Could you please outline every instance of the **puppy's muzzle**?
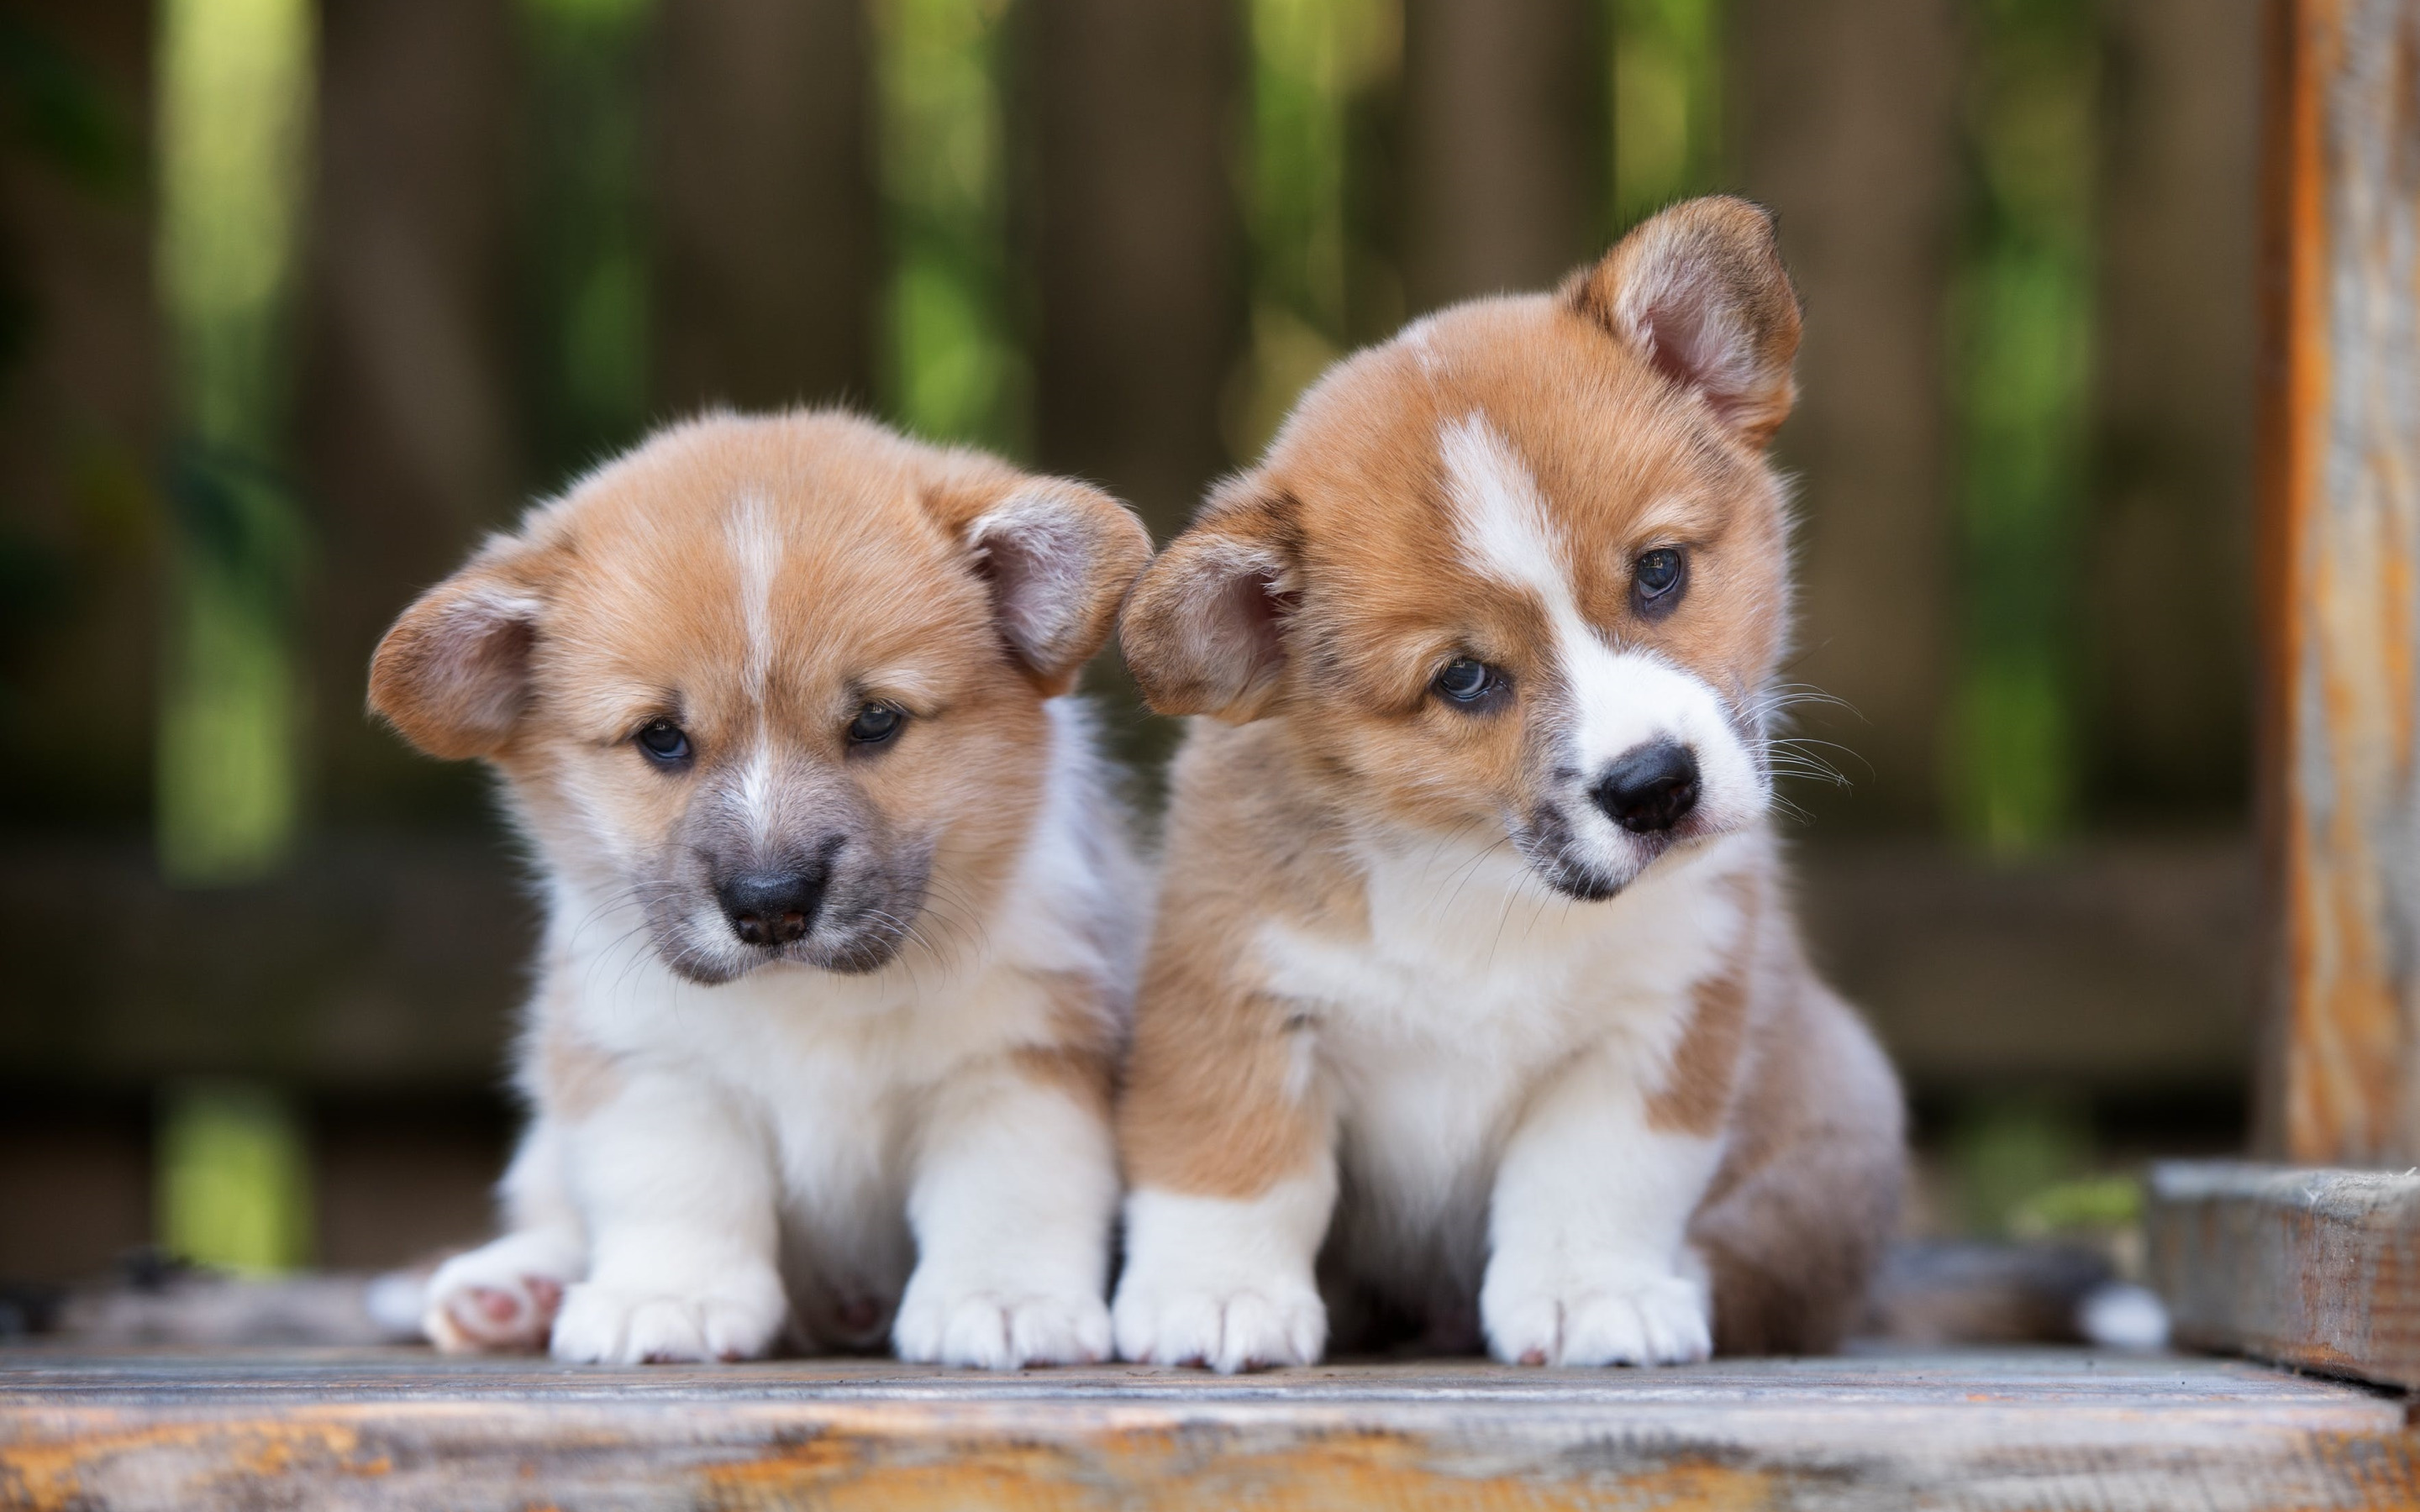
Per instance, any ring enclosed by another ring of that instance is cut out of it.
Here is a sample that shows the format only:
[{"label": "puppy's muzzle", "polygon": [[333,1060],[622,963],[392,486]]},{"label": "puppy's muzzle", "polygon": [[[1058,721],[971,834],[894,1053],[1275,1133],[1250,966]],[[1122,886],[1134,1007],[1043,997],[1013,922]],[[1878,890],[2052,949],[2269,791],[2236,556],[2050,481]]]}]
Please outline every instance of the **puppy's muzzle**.
[{"label": "puppy's muzzle", "polygon": [[1700,795],[1700,772],[1691,749],[1670,739],[1659,739],[1633,748],[1615,761],[1589,792],[1592,801],[1614,823],[1637,835],[1669,832],[1696,808]]},{"label": "puppy's muzzle", "polygon": [[775,949],[797,942],[811,931],[821,907],[829,882],[829,868],[819,865],[808,871],[761,871],[741,873],[717,885],[717,898],[737,937],[748,946]]}]

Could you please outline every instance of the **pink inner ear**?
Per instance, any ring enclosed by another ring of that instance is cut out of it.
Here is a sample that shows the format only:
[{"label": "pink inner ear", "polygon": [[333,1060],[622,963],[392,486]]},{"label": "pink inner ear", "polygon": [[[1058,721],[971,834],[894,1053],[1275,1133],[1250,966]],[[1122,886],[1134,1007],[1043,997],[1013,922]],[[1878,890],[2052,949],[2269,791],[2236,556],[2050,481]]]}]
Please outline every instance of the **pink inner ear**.
[{"label": "pink inner ear", "polygon": [[432,690],[452,705],[454,715],[465,727],[502,733],[513,726],[526,696],[530,656],[535,640],[535,604],[517,598],[481,594],[454,608],[442,622],[430,646]]},{"label": "pink inner ear", "polygon": [[1070,640],[1081,631],[1088,618],[1094,565],[1092,544],[1084,522],[1045,501],[1022,499],[980,520],[973,534],[981,571],[990,581],[1002,633],[1017,655],[1039,671],[1054,671],[1066,656]]},{"label": "pink inner ear", "polygon": [[1722,316],[1722,292],[1702,278],[1667,278],[1643,300],[1630,320],[1640,346],[1656,370],[1678,384],[1702,392],[1723,420],[1733,421],[1757,385],[1752,342]]},{"label": "pink inner ear", "polygon": [[1282,660],[1281,625],[1299,595],[1280,590],[1274,571],[1247,569],[1227,577],[1219,585],[1206,616],[1213,639],[1228,642],[1219,647],[1219,652],[1254,670],[1254,675]]}]

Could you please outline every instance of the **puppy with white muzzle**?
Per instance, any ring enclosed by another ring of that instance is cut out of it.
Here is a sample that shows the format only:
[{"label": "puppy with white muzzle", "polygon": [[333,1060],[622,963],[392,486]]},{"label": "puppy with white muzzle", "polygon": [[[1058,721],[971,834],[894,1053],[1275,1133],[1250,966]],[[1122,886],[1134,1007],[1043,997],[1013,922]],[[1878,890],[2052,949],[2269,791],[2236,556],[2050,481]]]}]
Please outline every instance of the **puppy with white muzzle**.
[{"label": "puppy with white muzzle", "polygon": [[922,445],[840,412],[713,416],[668,429],[538,508],[407,610],[376,652],[370,705],[428,754],[489,762],[542,872],[549,922],[517,1072],[535,1117],[502,1187],[506,1233],[435,1273],[426,1327],[445,1349],[545,1349],[570,1362],[754,1357],[775,1347],[895,1347],[906,1359],[1001,1366],[1103,1358],[1111,1342],[1103,1297],[1118,1185],[1108,1116],[1111,1071],[1131,994],[1132,946],[1147,899],[1090,725],[1068,693],[1150,552],[1140,522],[1109,496],[969,452]]},{"label": "puppy with white muzzle", "polygon": [[1481,300],[1439,313],[1336,366],[1301,399],[1260,466],[1225,485],[1139,583],[1121,625],[1127,658],[1154,708],[1197,720],[1174,766],[1160,916],[1145,964],[1119,1125],[1128,1178],[1126,1266],[1113,1308],[1118,1347],[1130,1359],[1238,1368],[1406,1338],[1535,1364],[1648,1364],[1831,1346],[1852,1319],[1893,1219],[1901,1176],[1901,1102],[1870,1035],[1804,962],[1771,829],[1776,686],[1790,610],[1783,493],[1763,449],[1790,408],[1800,314],[1762,210],[1712,198],[1659,214],[1552,295]]}]

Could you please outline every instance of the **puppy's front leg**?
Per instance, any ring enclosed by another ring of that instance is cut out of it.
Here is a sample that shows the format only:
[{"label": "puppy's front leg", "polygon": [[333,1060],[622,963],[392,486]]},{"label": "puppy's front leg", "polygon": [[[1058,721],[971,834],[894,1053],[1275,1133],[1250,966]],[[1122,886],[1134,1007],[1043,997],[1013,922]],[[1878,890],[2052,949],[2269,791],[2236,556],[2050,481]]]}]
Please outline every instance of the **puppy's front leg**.
[{"label": "puppy's front leg", "polygon": [[552,1333],[551,1350],[558,1360],[593,1363],[741,1359],[766,1354],[783,1323],[787,1302],[776,1267],[777,1241],[772,1159],[763,1134],[712,1088],[686,1075],[651,1069],[626,1076],[602,1103],[563,1130],[572,1191],[590,1234],[592,1256],[587,1280],[567,1289]]},{"label": "puppy's front leg", "polygon": [[1316,1362],[1325,1348],[1326,1319],[1313,1267],[1338,1195],[1332,1132],[1319,1091],[1308,1023],[1281,1000],[1167,970],[1146,980],[1121,1119],[1121,1134],[1134,1189],[1125,1202],[1125,1264],[1113,1309],[1119,1353],[1135,1361],[1202,1365],[1222,1371]]},{"label": "puppy's front leg", "polygon": [[1715,1170],[1721,1149],[1717,1138],[1654,1127],[1632,1069],[1602,1050],[1571,1063],[1540,1094],[1510,1140],[1497,1175],[1490,1211],[1491,1253],[1480,1297],[1481,1321],[1494,1355],[1508,1362],[1579,1365],[1666,1364],[1702,1360],[1711,1354],[1711,1323],[1705,1281],[1683,1248],[1685,1227]]},{"label": "puppy's front leg", "polygon": [[920,1253],[893,1328],[895,1348],[903,1360],[1000,1368],[1096,1362],[1108,1356],[1111,1336],[1104,1295],[1118,1181],[1108,1116],[1109,1069],[1078,1056],[1032,1052],[984,1064],[942,1085],[922,1136],[907,1211]]}]

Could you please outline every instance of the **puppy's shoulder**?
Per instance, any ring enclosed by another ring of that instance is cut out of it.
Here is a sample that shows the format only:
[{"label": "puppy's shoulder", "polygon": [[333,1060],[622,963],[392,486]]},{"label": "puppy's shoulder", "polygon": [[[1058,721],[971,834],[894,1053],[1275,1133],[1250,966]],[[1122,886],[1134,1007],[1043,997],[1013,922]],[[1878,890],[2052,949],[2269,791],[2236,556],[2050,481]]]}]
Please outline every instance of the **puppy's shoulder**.
[{"label": "puppy's shoulder", "polygon": [[1242,914],[1367,921],[1366,877],[1354,854],[1349,819],[1328,801],[1303,765],[1307,759],[1276,718],[1235,727],[1194,718],[1171,769],[1164,913],[1178,904],[1210,908],[1223,916]]}]

